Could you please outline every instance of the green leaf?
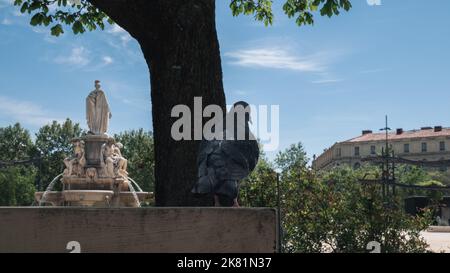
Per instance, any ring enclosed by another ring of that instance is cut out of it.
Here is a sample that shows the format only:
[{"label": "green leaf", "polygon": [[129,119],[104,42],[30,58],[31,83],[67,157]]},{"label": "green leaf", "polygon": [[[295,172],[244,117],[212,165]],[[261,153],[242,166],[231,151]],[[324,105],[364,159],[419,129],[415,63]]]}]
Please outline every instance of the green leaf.
[{"label": "green leaf", "polygon": [[30,23],[32,26],[41,25],[43,21],[43,15],[41,13],[37,13],[31,18]]},{"label": "green leaf", "polygon": [[61,24],[58,24],[56,25],[51,28],[51,35],[58,37],[60,34],[64,33],[63,29]]},{"label": "green leaf", "polygon": [[73,29],[74,34],[83,33],[85,30],[83,24],[79,21],[75,21],[72,27],[72,31]]},{"label": "green leaf", "polygon": [[21,13],[25,13],[28,9],[28,2],[25,2],[21,7],[20,11]]}]

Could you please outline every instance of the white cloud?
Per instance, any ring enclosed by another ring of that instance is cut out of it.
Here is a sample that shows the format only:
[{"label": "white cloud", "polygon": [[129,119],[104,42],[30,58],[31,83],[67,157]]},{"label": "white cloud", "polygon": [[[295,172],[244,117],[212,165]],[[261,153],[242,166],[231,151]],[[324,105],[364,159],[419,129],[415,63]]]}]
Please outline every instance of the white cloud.
[{"label": "white cloud", "polygon": [[130,40],[131,42],[131,38],[132,38],[127,31],[126,31],[118,25],[116,24],[114,24],[107,32],[115,36],[119,37],[123,47],[125,47]]},{"label": "white cloud", "polygon": [[246,67],[261,68],[283,69],[307,72],[323,72],[326,68],[324,61],[323,54],[316,54],[303,57],[299,57],[287,50],[279,48],[258,48],[256,49],[248,49],[225,53],[224,55],[234,60],[228,62],[229,64]]},{"label": "white cloud", "polygon": [[2,25],[12,25],[12,21],[10,19],[6,18],[4,18],[1,22]]},{"label": "white cloud", "polygon": [[107,31],[108,33],[117,34],[121,34],[128,33],[125,30],[118,25],[117,24],[113,24],[111,28]]},{"label": "white cloud", "polygon": [[131,41],[131,36],[128,34],[125,34],[123,35],[120,36],[121,43],[122,41],[122,46],[124,46],[125,47],[128,42]]},{"label": "white cloud", "polygon": [[104,65],[108,65],[113,63],[114,61],[112,57],[108,56],[104,56],[102,59]]},{"label": "white cloud", "polygon": [[31,28],[33,32],[37,33],[42,34],[48,33],[49,30],[45,28],[41,27],[33,26],[30,25],[29,27]]},{"label": "white cloud", "polygon": [[364,74],[368,74],[375,73],[384,72],[388,70],[389,69],[383,68],[375,68],[377,69],[373,69],[363,70],[358,73]]},{"label": "white cloud", "polygon": [[89,52],[88,50],[81,46],[79,47],[74,47],[67,56],[59,56],[54,59],[55,63],[61,64],[65,64],[79,66],[81,67],[86,65],[90,63]]},{"label": "white cloud", "polygon": [[0,113],[4,116],[9,117],[15,121],[28,125],[37,126],[42,126],[49,123],[56,119],[59,122],[63,121],[63,119],[53,117],[46,111],[40,106],[31,102],[19,100],[12,99],[4,96],[0,96]]},{"label": "white cloud", "polygon": [[343,80],[344,79],[335,78],[331,78],[329,79],[324,79],[312,81],[312,83],[317,84],[326,84],[331,83],[342,82]]},{"label": "white cloud", "polygon": [[382,4],[381,1],[382,0],[367,0],[367,4],[371,6],[380,6]]}]

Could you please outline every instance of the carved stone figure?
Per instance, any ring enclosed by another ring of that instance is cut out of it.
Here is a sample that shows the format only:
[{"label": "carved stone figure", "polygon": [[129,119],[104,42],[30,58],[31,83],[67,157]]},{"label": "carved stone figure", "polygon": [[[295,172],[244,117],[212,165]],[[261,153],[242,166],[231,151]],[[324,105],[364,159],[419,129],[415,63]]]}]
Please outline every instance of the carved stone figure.
[{"label": "carved stone figure", "polygon": [[78,139],[74,139],[72,143],[74,148],[74,152],[73,155],[64,159],[64,163],[66,167],[65,171],[64,172],[66,176],[73,176],[71,175],[81,176],[83,175],[85,164],[86,166],[85,152],[84,141]]},{"label": "carved stone figure", "polygon": [[96,80],[95,83],[95,90],[90,93],[86,100],[86,113],[87,123],[91,134],[98,135],[105,135],[108,129],[109,120],[112,116],[106,96],[104,92],[100,88],[100,81]]},{"label": "carved stone figure", "polygon": [[103,169],[103,175],[107,177],[115,177],[114,166],[114,161],[113,157],[114,153],[114,140],[108,140],[108,142],[103,145],[102,148],[101,152],[102,156],[101,160],[102,160],[101,164]]},{"label": "carved stone figure", "polygon": [[120,149],[124,147],[121,143],[117,143],[111,138],[108,142],[103,145],[102,150],[102,156],[103,162],[102,160],[103,174],[107,177],[125,177],[128,175],[127,170],[127,160],[122,155]]},{"label": "carved stone figure", "polygon": [[94,181],[94,180],[99,177],[98,176],[97,169],[95,168],[88,168],[86,171],[86,177],[89,178],[90,181]]},{"label": "carved stone figure", "polygon": [[121,143],[116,143],[114,146],[113,158],[116,165],[115,171],[116,175],[121,176],[126,176],[128,175],[127,168],[128,160],[123,157],[121,153],[121,149],[123,148],[123,144]]}]

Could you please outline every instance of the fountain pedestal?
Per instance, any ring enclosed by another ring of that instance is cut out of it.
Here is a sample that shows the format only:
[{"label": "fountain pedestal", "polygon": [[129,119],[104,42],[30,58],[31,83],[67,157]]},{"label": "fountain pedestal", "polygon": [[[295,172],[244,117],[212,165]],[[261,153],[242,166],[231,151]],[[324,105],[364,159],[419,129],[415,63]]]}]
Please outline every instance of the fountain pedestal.
[{"label": "fountain pedestal", "polygon": [[107,143],[108,140],[113,140],[113,139],[106,135],[88,135],[83,138],[83,139],[85,143],[86,159],[86,166],[89,168],[100,168],[101,166],[101,150],[103,145]]}]

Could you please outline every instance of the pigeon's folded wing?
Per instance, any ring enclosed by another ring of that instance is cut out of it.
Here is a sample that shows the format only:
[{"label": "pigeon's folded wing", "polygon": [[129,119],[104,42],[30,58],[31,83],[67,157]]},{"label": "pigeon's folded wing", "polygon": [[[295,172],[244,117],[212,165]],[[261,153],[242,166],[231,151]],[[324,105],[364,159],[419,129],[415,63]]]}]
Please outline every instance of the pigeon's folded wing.
[{"label": "pigeon's folded wing", "polygon": [[199,178],[203,176],[207,175],[207,170],[208,164],[207,166],[209,156],[216,150],[219,149],[220,143],[219,141],[204,141],[206,140],[202,141],[199,148],[199,152],[197,160],[198,172],[198,176]]},{"label": "pigeon's folded wing", "polygon": [[220,141],[202,141],[199,148],[198,161],[197,159],[198,169],[198,180],[192,191],[193,193],[200,194],[213,192],[213,190],[217,183],[218,182],[216,178],[215,170],[214,166],[209,166],[208,162],[211,155],[220,148]]},{"label": "pigeon's folded wing", "polygon": [[240,150],[237,144],[237,141],[224,141],[221,146],[221,151],[224,157],[225,161],[225,167],[227,170],[226,176],[220,177],[221,180],[241,180],[248,176],[250,172],[248,161],[244,154]]}]

